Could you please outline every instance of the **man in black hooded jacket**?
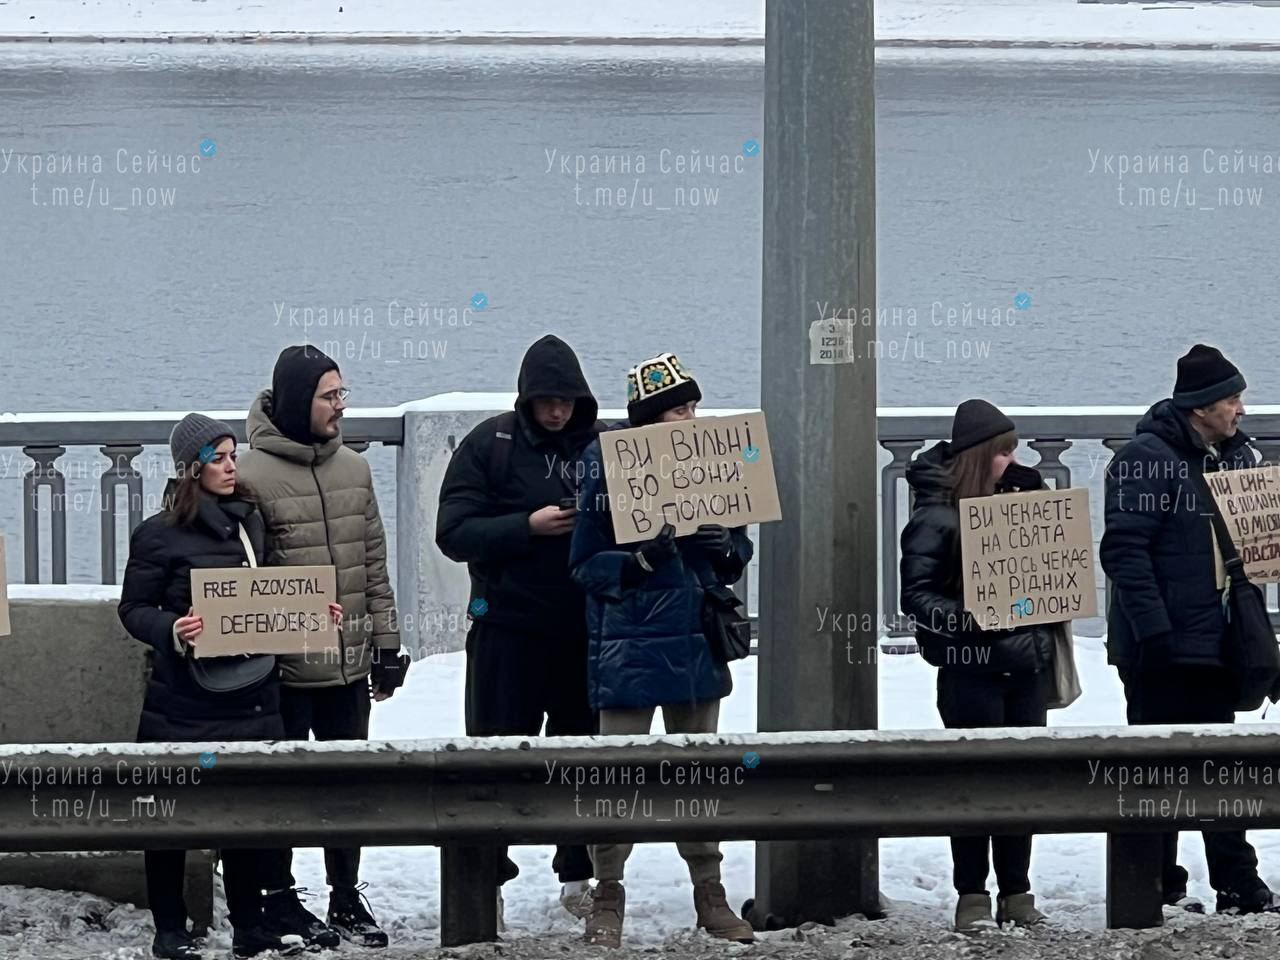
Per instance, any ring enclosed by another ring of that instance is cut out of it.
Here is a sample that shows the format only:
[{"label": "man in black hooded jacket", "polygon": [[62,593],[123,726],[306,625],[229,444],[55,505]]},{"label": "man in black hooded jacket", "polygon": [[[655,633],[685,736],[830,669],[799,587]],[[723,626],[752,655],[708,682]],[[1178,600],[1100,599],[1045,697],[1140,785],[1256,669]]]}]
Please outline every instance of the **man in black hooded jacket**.
[{"label": "man in black hooded jacket", "polygon": [[[569,576],[568,557],[576,509],[560,505],[577,495],[576,463],[599,431],[598,407],[571,347],[551,334],[536,341],[525,354],[518,377],[518,396],[514,411],[488,419],[472,430],[456,448],[441,487],[436,542],[446,557],[467,564],[471,580],[465,704],[466,728],[468,736],[539,735],[546,717],[546,735],[591,735],[596,727],[587,694],[587,637],[584,594]],[[560,845],[553,863],[562,884],[562,903],[579,917],[589,906],[587,883],[594,871],[585,845]],[[497,879],[499,885],[519,873],[508,858]]]},{"label": "man in black hooded jacket", "polygon": [[[1211,470],[1248,468],[1256,465],[1248,437],[1239,429],[1246,383],[1239,370],[1215,348],[1196,343],[1178,362],[1174,395],[1153,405],[1137,426],[1135,438],[1118,453],[1107,468],[1105,532],[1100,545],[1100,563],[1114,586],[1108,613],[1108,661],[1118,668],[1125,688],[1128,720],[1133,724],[1224,723],[1234,722],[1235,686],[1222,656],[1226,625],[1222,610],[1225,570],[1212,528],[1212,506],[1199,476]],[[1257,858],[1243,831],[1207,831],[1203,833],[1210,882],[1217,893],[1217,910],[1224,913],[1280,912],[1280,902],[1257,874]],[[1163,894],[1166,903],[1200,911],[1199,903],[1186,901],[1187,871],[1176,863],[1178,834],[1164,834]]]}]

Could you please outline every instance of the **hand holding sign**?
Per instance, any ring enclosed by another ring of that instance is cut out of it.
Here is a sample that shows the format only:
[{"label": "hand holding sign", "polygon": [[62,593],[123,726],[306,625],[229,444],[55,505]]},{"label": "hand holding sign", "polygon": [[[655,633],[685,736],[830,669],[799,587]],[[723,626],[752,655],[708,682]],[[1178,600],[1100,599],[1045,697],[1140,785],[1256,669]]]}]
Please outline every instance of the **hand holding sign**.
[{"label": "hand holding sign", "polygon": [[203,630],[203,618],[194,614],[194,608],[189,608],[188,614],[178,619],[175,623],[175,632],[179,640],[185,645],[194,646],[200,634]]}]

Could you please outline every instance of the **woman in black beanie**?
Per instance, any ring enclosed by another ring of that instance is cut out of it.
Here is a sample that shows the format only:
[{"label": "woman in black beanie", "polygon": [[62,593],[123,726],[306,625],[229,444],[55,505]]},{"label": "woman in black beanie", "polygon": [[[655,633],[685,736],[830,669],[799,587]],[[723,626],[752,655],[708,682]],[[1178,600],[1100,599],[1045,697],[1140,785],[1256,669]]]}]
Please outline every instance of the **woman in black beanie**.
[{"label": "woman in black beanie", "polygon": [[[278,671],[273,655],[255,655],[194,658],[204,623],[192,610],[191,575],[192,569],[258,566],[264,555],[264,524],[255,506],[238,490],[234,430],[227,424],[193,412],[175,426],[170,440],[176,475],[165,487],[162,510],[134,529],[117,612],[130,635],[149,646],[151,666],[137,737],[139,742],[256,741],[283,740]],[[278,855],[275,851],[223,849],[221,855],[235,957],[251,957],[269,950],[288,951],[289,945],[261,928],[262,878]],[[152,955],[175,960],[198,960],[202,954],[190,931],[182,892],[186,858],[184,850],[147,850],[144,854],[148,897],[156,928]],[[330,604],[330,616],[341,617],[338,604]]]},{"label": "woman in black beanie", "polygon": [[[916,639],[924,659],[938,669],[937,704],[946,728],[1045,726],[1052,681],[1053,628],[1045,624],[1006,630],[981,630],[964,607],[958,501],[993,494],[1009,487],[1006,469],[1013,465],[1018,489],[1038,489],[1043,485],[1037,472],[1013,463],[1017,439],[1015,424],[991,403],[972,398],[960,404],[953,421],[951,442],[941,441],[910,464],[905,475],[915,495],[913,511],[901,539],[901,609],[915,624]],[[1029,927],[1046,919],[1036,908],[1029,881],[1031,835],[951,838],[957,899],[955,926],[959,932],[973,932],[1007,922]],[[988,846],[993,853],[1000,897],[995,921],[986,885],[989,869]]]}]

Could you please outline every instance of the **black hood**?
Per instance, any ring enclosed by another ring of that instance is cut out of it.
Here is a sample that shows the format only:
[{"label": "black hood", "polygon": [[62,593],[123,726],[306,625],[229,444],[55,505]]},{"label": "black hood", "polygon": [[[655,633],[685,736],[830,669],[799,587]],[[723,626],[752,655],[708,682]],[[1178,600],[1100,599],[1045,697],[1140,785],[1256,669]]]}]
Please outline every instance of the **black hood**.
[{"label": "black hood", "polygon": [[[1184,455],[1206,455],[1208,451],[1203,440],[1189,422],[1187,414],[1176,407],[1170,398],[1155,403],[1139,422],[1136,428],[1136,434],[1150,433],[1155,435]],[[1235,452],[1250,442],[1250,438],[1243,430],[1237,429],[1236,433],[1219,444],[1220,459],[1230,459]]]},{"label": "black hood", "polygon": [[586,381],[575,353],[570,346],[554,335],[546,335],[530,346],[523,359],[518,378],[518,394],[516,409],[527,429],[535,436],[547,437],[547,433],[538,426],[530,407],[531,401],[539,397],[559,397],[575,400],[574,412],[560,434],[567,436],[591,429],[597,419],[598,405]]},{"label": "black hood", "polygon": [[917,457],[906,467],[905,476],[909,485],[916,494],[916,504],[935,503],[951,503],[953,498],[953,474],[949,463],[950,445],[947,441],[941,441]]},{"label": "black hood", "polygon": [[311,430],[311,413],[316,388],[323,375],[331,370],[340,371],[337,362],[313,346],[306,344],[285,348],[279,356],[273,372],[272,387],[272,407],[269,417],[282,434],[298,443],[306,445],[325,442],[328,438],[315,436]]}]

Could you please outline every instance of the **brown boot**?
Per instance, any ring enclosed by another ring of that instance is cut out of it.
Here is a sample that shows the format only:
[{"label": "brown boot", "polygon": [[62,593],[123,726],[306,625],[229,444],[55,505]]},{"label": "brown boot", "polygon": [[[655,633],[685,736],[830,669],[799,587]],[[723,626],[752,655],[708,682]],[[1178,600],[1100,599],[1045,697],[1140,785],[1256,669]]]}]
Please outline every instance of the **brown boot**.
[{"label": "brown boot", "polygon": [[622,927],[625,910],[625,890],[619,881],[600,881],[593,890],[590,911],[586,919],[586,932],[585,939],[588,944],[617,948],[621,946]]},{"label": "brown boot", "polygon": [[712,880],[696,884],[694,888],[694,902],[697,915],[697,926],[705,930],[714,937],[745,943],[753,942],[755,938],[751,925],[737,916],[728,905],[724,888],[720,882]]}]

